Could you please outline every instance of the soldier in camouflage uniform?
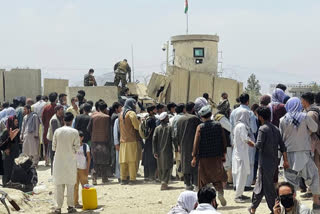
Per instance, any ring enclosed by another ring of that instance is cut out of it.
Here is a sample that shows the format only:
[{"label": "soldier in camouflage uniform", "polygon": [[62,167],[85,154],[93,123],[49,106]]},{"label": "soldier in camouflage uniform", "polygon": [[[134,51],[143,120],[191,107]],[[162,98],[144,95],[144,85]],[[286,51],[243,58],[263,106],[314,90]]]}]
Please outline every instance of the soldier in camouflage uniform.
[{"label": "soldier in camouflage uniform", "polygon": [[127,81],[126,76],[128,73],[128,79],[130,83],[131,81],[131,69],[126,59],[123,59],[125,60],[119,62],[115,64],[114,69],[115,74],[114,85],[118,87],[121,80],[121,84],[122,88],[125,88],[126,84],[127,86]]},{"label": "soldier in camouflage uniform", "polygon": [[93,77],[94,71],[93,69],[90,69],[88,73],[84,76],[84,86],[97,86],[97,84],[94,75]]}]

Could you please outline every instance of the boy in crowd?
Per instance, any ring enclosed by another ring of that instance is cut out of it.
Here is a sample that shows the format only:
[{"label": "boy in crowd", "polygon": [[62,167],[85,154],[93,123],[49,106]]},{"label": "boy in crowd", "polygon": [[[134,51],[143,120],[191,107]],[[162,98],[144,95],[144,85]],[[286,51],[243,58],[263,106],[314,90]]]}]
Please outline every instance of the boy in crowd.
[{"label": "boy in crowd", "polygon": [[76,154],[77,162],[77,181],[74,190],[74,200],[75,208],[77,208],[81,209],[83,205],[80,205],[78,200],[79,198],[78,192],[79,190],[79,182],[83,188],[84,184],[88,184],[88,176],[90,168],[90,159],[91,161],[90,152],[90,147],[85,143],[83,143],[84,135],[83,131],[79,131],[80,141],[80,147]]},{"label": "boy in crowd", "polygon": [[[168,184],[170,177],[173,165],[173,145],[174,143],[172,135],[173,135],[173,130],[172,126],[169,125],[169,117],[167,112],[163,112],[160,116],[161,125],[160,125],[156,128],[154,132],[152,144],[153,146],[153,152],[154,156],[157,160],[157,161],[159,176],[161,183],[161,190],[168,190]],[[178,150],[177,145],[174,145],[176,151]]]}]

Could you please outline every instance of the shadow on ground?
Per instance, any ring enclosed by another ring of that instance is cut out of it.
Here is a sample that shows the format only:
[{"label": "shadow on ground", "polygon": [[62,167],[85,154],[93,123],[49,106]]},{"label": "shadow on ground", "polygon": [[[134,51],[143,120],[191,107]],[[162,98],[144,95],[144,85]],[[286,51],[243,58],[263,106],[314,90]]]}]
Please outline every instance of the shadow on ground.
[{"label": "shadow on ground", "polygon": [[242,209],[247,207],[245,206],[228,206],[224,207],[219,207],[218,210],[226,211],[231,210]]}]

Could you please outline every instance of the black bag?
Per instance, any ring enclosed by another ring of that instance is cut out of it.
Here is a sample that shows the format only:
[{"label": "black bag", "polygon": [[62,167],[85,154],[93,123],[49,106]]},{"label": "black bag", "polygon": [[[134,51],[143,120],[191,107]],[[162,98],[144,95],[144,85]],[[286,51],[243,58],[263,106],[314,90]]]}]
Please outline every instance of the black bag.
[{"label": "black bag", "polygon": [[34,186],[36,186],[38,179],[36,169],[31,165],[33,164],[30,158],[27,159],[27,160],[22,163],[18,164],[18,166],[15,162],[14,164],[12,172],[11,181],[13,183],[17,183],[25,185]]}]

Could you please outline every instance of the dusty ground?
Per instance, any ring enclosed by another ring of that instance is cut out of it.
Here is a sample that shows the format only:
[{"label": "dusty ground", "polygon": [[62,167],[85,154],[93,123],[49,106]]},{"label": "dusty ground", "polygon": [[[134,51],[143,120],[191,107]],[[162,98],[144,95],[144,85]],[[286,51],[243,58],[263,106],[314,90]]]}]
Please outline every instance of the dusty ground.
[{"label": "dusty ground", "polygon": [[[160,191],[160,184],[144,184],[142,176],[138,180],[138,184],[134,186],[120,186],[115,178],[110,184],[105,185],[101,185],[101,180],[98,180],[98,184],[97,188],[99,209],[95,211],[77,211],[84,213],[113,213],[122,214],[126,213],[135,214],[146,213],[151,214],[155,213],[164,214],[168,212],[172,206],[174,206],[179,195],[184,189],[183,182],[175,181],[169,184],[171,190],[165,191]],[[50,168],[43,166],[44,162],[41,162],[38,171],[39,184],[45,184],[47,190],[37,195],[33,195],[29,197],[29,205],[25,204],[24,205],[22,193],[20,196],[13,195],[12,198],[18,198],[19,202],[23,204],[21,213],[39,213],[43,214],[51,212],[53,207],[53,186],[50,174]],[[226,207],[219,207],[218,211],[223,214],[237,214],[248,213],[247,209],[250,205],[250,203],[238,204],[234,203],[234,190],[225,190],[225,196],[228,203]],[[267,207],[265,200],[261,204],[256,213],[263,214],[270,213]],[[303,203],[310,207],[312,204],[312,200],[303,200]],[[6,213],[1,203],[0,205],[0,213]],[[66,199],[63,209],[63,213],[66,213]],[[251,197],[252,192],[245,192],[245,195]],[[141,167],[140,171],[143,171]]]}]

